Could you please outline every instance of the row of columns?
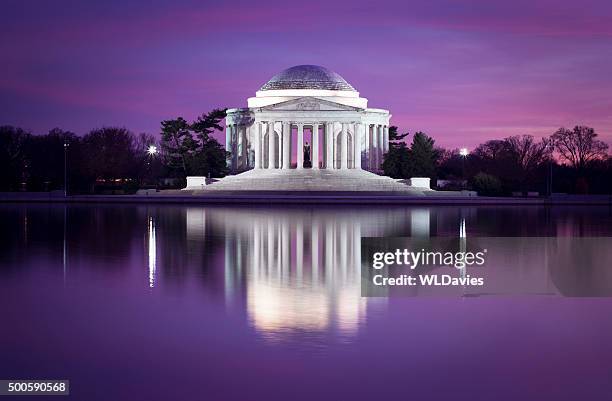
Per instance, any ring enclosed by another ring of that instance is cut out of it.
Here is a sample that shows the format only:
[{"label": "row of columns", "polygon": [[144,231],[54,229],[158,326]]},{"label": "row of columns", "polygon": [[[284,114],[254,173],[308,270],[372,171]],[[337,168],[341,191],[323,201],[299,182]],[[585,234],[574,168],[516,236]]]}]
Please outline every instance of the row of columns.
[{"label": "row of columns", "polygon": [[[324,122],[320,123],[294,123],[297,127],[297,169],[304,169],[304,126],[311,126],[312,132],[311,160],[313,169],[318,169],[320,165],[320,145],[319,128],[323,126],[324,156],[324,169],[362,169],[362,144],[363,132],[367,133],[365,148],[368,169],[377,170],[382,162],[383,154],[388,151],[388,127],[384,125],[377,125],[358,123],[341,123],[341,131],[336,135],[334,122]],[[289,122],[281,122],[283,128],[278,135],[275,126],[277,121],[262,121],[256,123],[254,166],[257,169],[265,168],[272,169],[280,168],[285,169],[291,168],[291,133],[293,124]],[[349,150],[349,128],[351,128],[351,147]],[[267,150],[265,146],[264,135],[268,135]],[[338,141],[341,149],[338,151]],[[337,135],[341,136],[339,142]],[[276,153],[278,147],[280,154]]]},{"label": "row of columns", "polygon": [[[279,136],[274,127],[277,121],[258,121],[250,128],[244,125],[236,124],[227,124],[226,129],[226,150],[232,153],[227,165],[232,171],[243,170],[253,167],[257,169],[265,168],[270,169],[291,169],[291,144],[292,138],[291,131],[293,126],[297,126],[297,169],[304,169],[304,126],[312,127],[311,161],[313,169],[318,169],[321,163],[320,156],[320,145],[319,129],[323,126],[324,168],[329,169],[362,169],[362,164],[365,169],[376,171],[381,168],[383,156],[388,150],[389,142],[387,125],[354,122],[350,123],[321,122],[313,123],[296,123],[281,121],[281,131]],[[336,135],[334,129],[337,124],[341,124],[341,131]],[[352,146],[349,150],[349,127],[352,134]],[[267,140],[267,149],[265,146],[264,135],[273,140]],[[340,148],[338,152],[338,141]]]},{"label": "row of columns", "polygon": [[389,149],[388,126],[375,124],[366,124],[366,139],[364,156],[366,168],[370,170],[376,171],[381,169],[384,155]]},{"label": "row of columns", "polygon": [[228,166],[233,172],[237,169],[248,169],[252,164],[249,159],[250,157],[250,142],[247,137],[247,126],[239,124],[226,124],[226,149],[231,155],[228,161]]}]

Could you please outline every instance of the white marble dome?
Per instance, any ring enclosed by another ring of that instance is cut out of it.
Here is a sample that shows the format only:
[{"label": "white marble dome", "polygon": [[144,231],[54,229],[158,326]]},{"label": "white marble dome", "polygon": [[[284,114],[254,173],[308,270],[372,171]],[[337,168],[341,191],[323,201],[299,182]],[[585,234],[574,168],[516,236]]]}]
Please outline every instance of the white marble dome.
[{"label": "white marble dome", "polygon": [[264,107],[290,100],[307,97],[325,98],[344,105],[367,109],[367,99],[360,97],[359,92],[341,76],[337,73],[321,66],[315,65],[298,65],[286,69],[275,75],[256,92],[256,96],[248,99],[248,107]]},{"label": "white marble dome", "polygon": [[347,91],[355,91],[355,89],[340,75],[324,67],[315,65],[297,65],[284,70],[273,77],[265,84],[260,89],[260,91],[279,90],[294,90],[299,89],[322,90]]}]

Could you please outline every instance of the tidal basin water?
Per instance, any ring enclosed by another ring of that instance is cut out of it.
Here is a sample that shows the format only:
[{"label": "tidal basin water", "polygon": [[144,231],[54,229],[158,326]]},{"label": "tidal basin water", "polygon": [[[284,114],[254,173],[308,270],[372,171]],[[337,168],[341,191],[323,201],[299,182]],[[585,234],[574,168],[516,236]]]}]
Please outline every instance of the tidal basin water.
[{"label": "tidal basin water", "polygon": [[612,266],[603,265],[558,271],[522,254],[510,255],[517,267],[504,270],[504,280],[538,283],[523,293],[499,293],[377,298],[361,297],[359,255],[362,237],[448,236],[517,237],[612,237],[612,210],[607,207],[323,207],[259,208],[233,207],[0,204],[0,379],[70,379],[72,400],[309,400],[316,399],[355,400],[417,399],[488,400],[612,400],[612,297]]}]

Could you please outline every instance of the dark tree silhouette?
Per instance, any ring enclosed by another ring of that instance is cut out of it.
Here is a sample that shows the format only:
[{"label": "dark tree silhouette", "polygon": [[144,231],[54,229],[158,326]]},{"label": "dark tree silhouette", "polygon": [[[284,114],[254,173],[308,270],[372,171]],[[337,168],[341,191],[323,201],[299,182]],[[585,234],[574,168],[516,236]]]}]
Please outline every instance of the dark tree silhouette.
[{"label": "dark tree silhouette", "polygon": [[414,134],[413,140],[410,149],[410,177],[429,177],[434,179],[436,174],[436,167],[437,161],[440,156],[440,151],[435,148],[435,140],[424,133],[419,131]]},{"label": "dark tree silhouette", "polygon": [[210,135],[216,131],[220,131],[224,128],[221,126],[221,122],[226,116],[226,109],[214,109],[208,113],[204,113],[200,116],[191,124],[191,128],[196,134],[200,143],[200,146],[204,146],[211,139]]},{"label": "dark tree silhouette", "polygon": [[[385,174],[395,178],[426,177],[435,178],[437,160],[440,156],[440,151],[434,147],[435,141],[423,132],[418,132],[413,135],[413,140],[409,149],[404,142],[399,140],[394,143],[390,142],[390,147],[385,156],[382,167]],[[402,139],[408,135],[407,133],[393,137]],[[394,133],[398,132],[395,128]]]},{"label": "dark tree silhouette", "polygon": [[403,134],[400,134],[397,126],[390,126],[388,130],[388,133],[390,145],[391,147],[404,141],[403,140],[410,134],[407,132]]},{"label": "dark tree silhouette", "polygon": [[393,178],[407,178],[409,172],[410,154],[409,150],[404,142],[398,142],[400,143],[395,143],[390,146],[388,152],[385,154],[382,166],[384,174]]},{"label": "dark tree silhouette", "polygon": [[139,162],[143,160],[142,155],[138,155],[135,146],[136,141],[133,133],[125,128],[109,127],[93,130],[84,136],[82,140],[83,146],[85,170],[89,176],[95,179],[107,179],[128,178],[137,179],[140,171]]},{"label": "dark tree silhouette", "polygon": [[588,164],[595,160],[605,159],[607,155],[608,144],[596,139],[597,135],[593,128],[585,126],[575,126],[573,130],[563,128],[559,128],[551,137],[556,150],[562,159],[568,162],[575,168],[581,170],[585,168]]},{"label": "dark tree silhouette", "polygon": [[181,117],[173,120],[162,121],[162,139],[161,143],[166,166],[183,176],[187,175],[220,176],[227,174],[226,159],[227,155],[221,144],[213,138],[211,134],[222,129],[221,122],[225,115],[225,109],[215,109],[210,112],[202,114],[191,124]]},{"label": "dark tree silhouette", "polygon": [[217,177],[227,175],[227,153],[222,145],[210,135],[215,131],[222,131],[221,121],[226,117],[226,109],[215,109],[210,112],[202,114],[190,127],[196,134],[198,141],[196,146],[196,150],[190,158],[189,166],[190,173],[195,175]]},{"label": "dark tree silhouette", "polygon": [[16,128],[11,126],[0,126],[0,189],[5,190],[17,190],[21,182],[23,182],[27,175],[28,165],[27,149],[31,134],[20,128]]},{"label": "dark tree silhouette", "polygon": [[172,170],[177,170],[182,169],[183,174],[187,175],[187,158],[195,149],[195,143],[188,123],[182,116],[175,119],[167,120],[161,122],[162,129],[161,136],[161,146],[164,159],[166,166]]},{"label": "dark tree silhouette", "polygon": [[544,163],[548,163],[551,157],[551,153],[550,140],[545,138],[536,142],[533,136],[529,135],[523,135],[521,136],[513,136],[505,138],[503,142],[506,148],[511,165],[511,169],[516,170],[516,176],[519,180],[519,185],[522,190],[526,190],[528,184],[532,181],[534,172]]}]

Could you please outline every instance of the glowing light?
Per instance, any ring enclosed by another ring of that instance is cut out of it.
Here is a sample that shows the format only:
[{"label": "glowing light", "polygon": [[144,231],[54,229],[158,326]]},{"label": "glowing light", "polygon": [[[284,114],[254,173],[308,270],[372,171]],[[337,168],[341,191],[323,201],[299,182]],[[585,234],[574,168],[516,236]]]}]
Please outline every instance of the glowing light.
[{"label": "glowing light", "polygon": [[461,148],[459,152],[460,155],[464,157],[466,157],[469,153],[468,149],[466,148]]},{"label": "glowing light", "polygon": [[152,217],[149,217],[148,228],[148,256],[149,278],[149,287],[152,288],[156,285],[156,258],[157,254],[156,247],[156,229],[155,224]]},{"label": "glowing light", "polygon": [[156,154],[157,154],[158,150],[157,151],[157,146],[153,145],[150,145],[147,150],[147,153],[152,156]]}]

